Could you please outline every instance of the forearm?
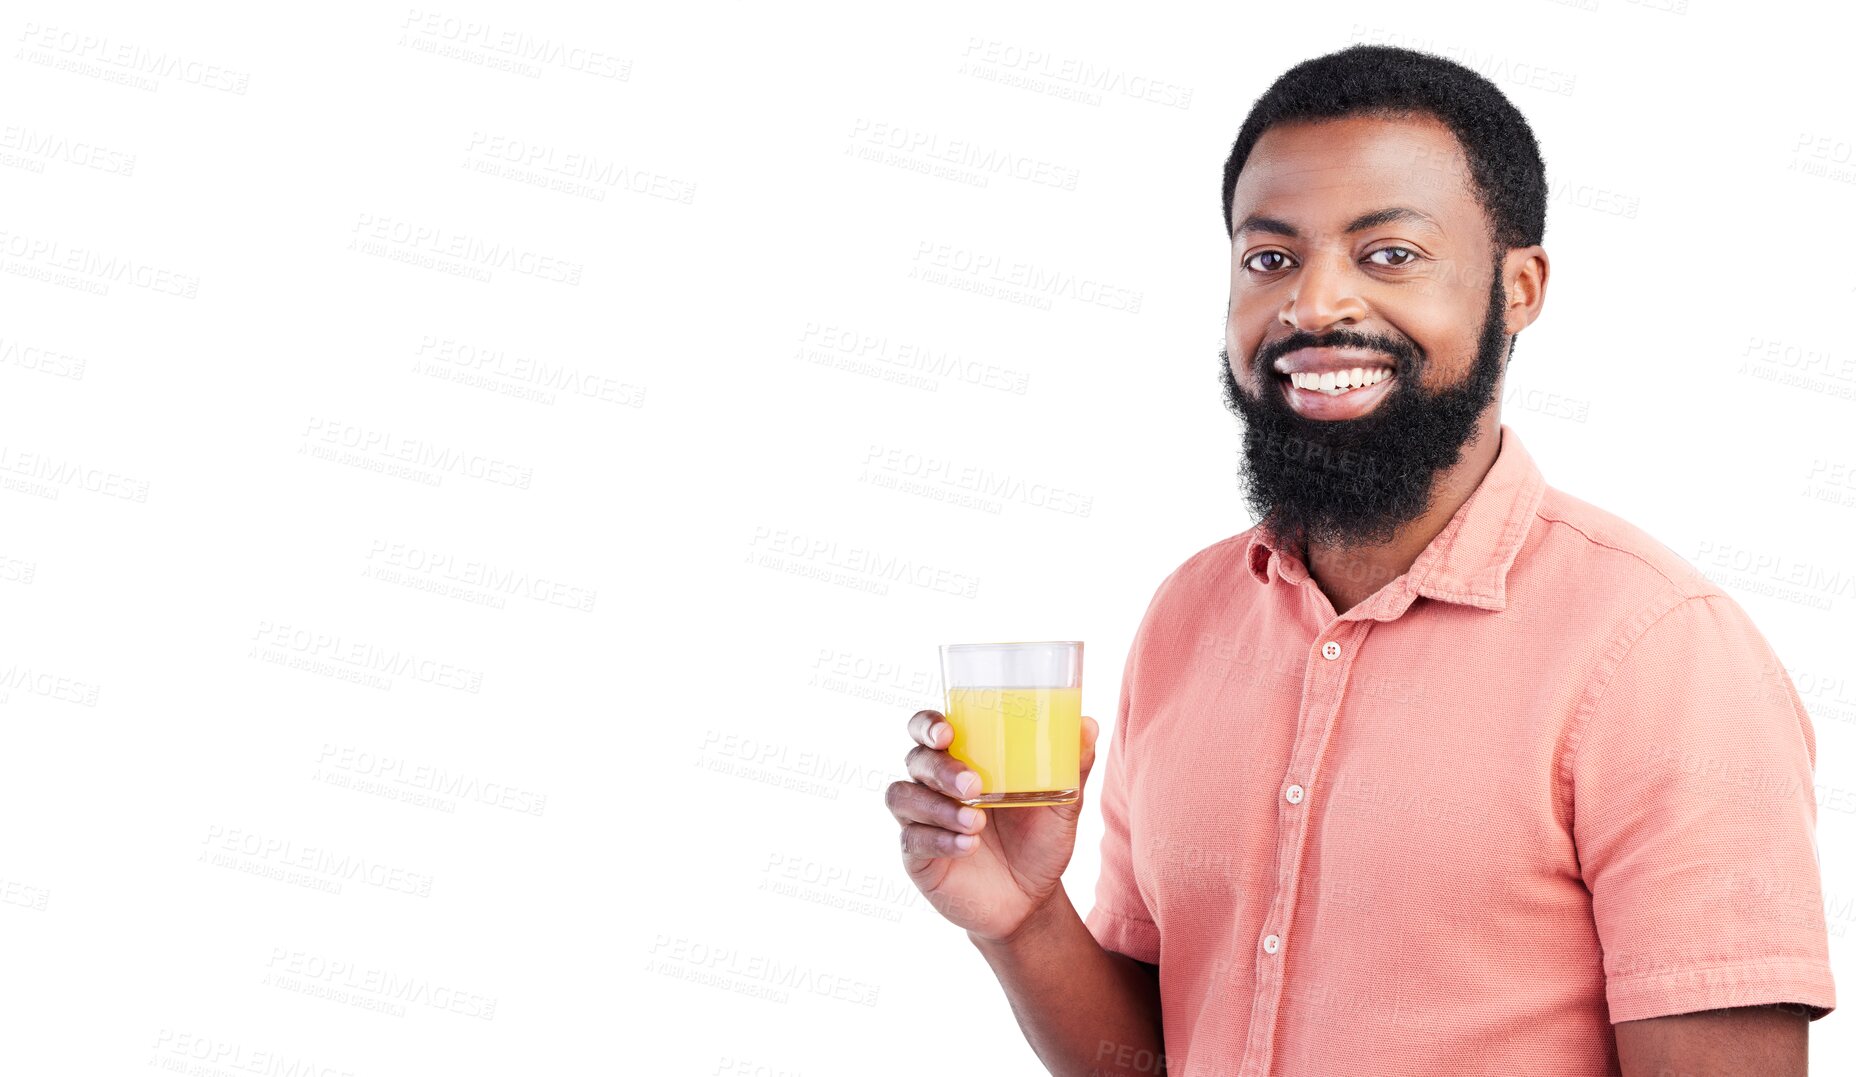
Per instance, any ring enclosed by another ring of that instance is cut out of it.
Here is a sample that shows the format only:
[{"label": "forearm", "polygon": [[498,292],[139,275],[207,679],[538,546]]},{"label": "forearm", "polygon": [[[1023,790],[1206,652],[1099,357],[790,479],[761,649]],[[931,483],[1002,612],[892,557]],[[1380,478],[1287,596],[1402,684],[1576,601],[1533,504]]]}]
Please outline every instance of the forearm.
[{"label": "forearm", "polygon": [[1046,904],[1011,939],[994,942],[968,934],[1000,980],[1018,1022],[1032,1048],[1052,1074],[1062,1077],[1162,1077],[1165,1073],[1158,983],[1149,968],[1129,957],[1103,948],[1091,934],[1060,885]]}]

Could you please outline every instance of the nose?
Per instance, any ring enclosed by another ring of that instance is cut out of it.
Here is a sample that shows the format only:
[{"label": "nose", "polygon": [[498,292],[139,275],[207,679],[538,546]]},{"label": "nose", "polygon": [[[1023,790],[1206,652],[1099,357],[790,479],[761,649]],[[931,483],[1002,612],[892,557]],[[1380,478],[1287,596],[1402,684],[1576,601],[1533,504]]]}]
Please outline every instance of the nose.
[{"label": "nose", "polygon": [[1312,254],[1296,275],[1295,286],[1279,311],[1279,321],[1290,327],[1318,335],[1338,325],[1355,325],[1366,316],[1365,305],[1356,288],[1356,277],[1345,255]]}]

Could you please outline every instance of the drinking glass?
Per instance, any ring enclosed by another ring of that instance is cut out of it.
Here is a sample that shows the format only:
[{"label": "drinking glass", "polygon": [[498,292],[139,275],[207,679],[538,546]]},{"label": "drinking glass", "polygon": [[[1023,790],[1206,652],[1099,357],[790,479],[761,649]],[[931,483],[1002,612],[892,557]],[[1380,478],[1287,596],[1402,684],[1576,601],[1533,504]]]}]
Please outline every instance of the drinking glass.
[{"label": "drinking glass", "polygon": [[981,787],[961,803],[980,808],[1066,804],[1078,800],[1081,727],[1081,676],[1083,645],[1079,640],[951,644],[939,647],[947,702],[944,714],[954,732],[948,751],[980,775]]}]

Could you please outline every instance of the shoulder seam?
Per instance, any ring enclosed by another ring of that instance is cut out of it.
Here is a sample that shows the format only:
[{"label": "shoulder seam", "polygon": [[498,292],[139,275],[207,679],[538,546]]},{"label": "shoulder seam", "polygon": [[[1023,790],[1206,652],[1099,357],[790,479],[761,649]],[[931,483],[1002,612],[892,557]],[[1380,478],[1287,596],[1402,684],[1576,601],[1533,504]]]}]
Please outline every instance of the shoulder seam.
[{"label": "shoulder seam", "polygon": [[1549,515],[1545,512],[1537,509],[1536,516],[1544,521],[1568,527],[1593,544],[1631,557],[1655,572],[1685,597],[1695,597],[1714,593],[1710,591],[1693,591],[1681,581],[1672,578],[1658,566],[1633,550],[1598,538],[1572,521],[1561,517]]},{"label": "shoulder seam", "polygon": [[[1628,637],[1617,657],[1601,674],[1599,680],[1584,692],[1573,722],[1572,742],[1563,767],[1569,806],[1576,812],[1576,805],[1573,801],[1573,785],[1576,777],[1577,761],[1593,717],[1615,677],[1637,644],[1658,624],[1670,614],[1692,602],[1703,602],[1720,596],[1710,593],[1698,593],[1680,596],[1630,634],[1632,630],[1629,626],[1607,645],[1609,650]],[[1646,606],[1632,619],[1633,623],[1653,606]]]}]

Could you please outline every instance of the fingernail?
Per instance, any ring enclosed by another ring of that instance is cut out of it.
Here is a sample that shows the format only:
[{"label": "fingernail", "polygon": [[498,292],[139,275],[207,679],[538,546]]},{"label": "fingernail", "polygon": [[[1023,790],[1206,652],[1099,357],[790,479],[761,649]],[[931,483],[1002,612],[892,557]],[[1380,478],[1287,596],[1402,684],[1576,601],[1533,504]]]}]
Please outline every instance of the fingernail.
[{"label": "fingernail", "polygon": [[955,847],[963,851],[970,850],[974,845],[977,840],[977,836],[973,835],[958,835],[954,840]]},{"label": "fingernail", "polygon": [[930,745],[938,744],[943,730],[948,728],[946,723],[937,723],[930,729]]},{"label": "fingernail", "polygon": [[978,775],[972,771],[966,771],[961,774],[956,782],[957,788],[963,796],[971,796],[978,790],[980,783]]},{"label": "fingernail", "polygon": [[977,828],[981,821],[981,814],[978,809],[964,807],[959,810],[957,816],[960,826],[969,829]]}]

